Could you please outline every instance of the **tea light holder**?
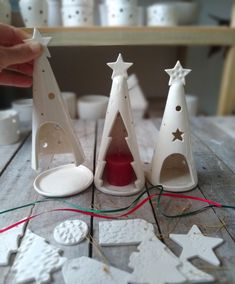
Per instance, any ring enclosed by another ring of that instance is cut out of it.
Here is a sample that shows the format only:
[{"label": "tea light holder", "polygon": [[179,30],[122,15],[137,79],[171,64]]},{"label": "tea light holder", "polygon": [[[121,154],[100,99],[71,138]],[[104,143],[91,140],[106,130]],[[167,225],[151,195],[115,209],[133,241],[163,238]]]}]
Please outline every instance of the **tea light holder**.
[{"label": "tea light holder", "polygon": [[113,74],[112,76],[113,82],[109,102],[106,114],[104,126],[96,168],[95,179],[95,186],[101,191],[108,194],[120,196],[126,196],[138,193],[144,186],[145,181],[144,174],[140,159],[132,115],[129,98],[127,82],[127,70],[132,64],[123,61],[121,54],[119,54],[117,61],[107,65],[113,69]]},{"label": "tea light holder", "polygon": [[71,27],[74,26],[90,26],[94,25],[94,17],[93,8],[84,6],[77,6],[73,5],[75,6],[67,6],[62,8],[62,18],[63,26]]},{"label": "tea light holder", "polygon": [[20,10],[22,17],[23,20],[26,27],[40,27],[47,26],[48,15],[48,11],[47,0],[20,0],[19,3]]},{"label": "tea light holder", "polygon": [[178,21],[174,3],[158,3],[153,5],[152,5],[147,8],[147,25],[150,26],[173,26],[177,25]]},{"label": "tea light holder", "polygon": [[176,192],[181,192],[190,190],[197,186],[198,178],[192,152],[190,133],[189,120],[184,89],[185,81],[185,77],[191,70],[187,69],[183,69],[179,61],[178,61],[173,69],[167,69],[166,71],[170,76],[170,83],[169,81],[170,88],[162,121],[154,154],[152,161],[151,170],[148,175],[150,182],[154,185],[160,184],[163,186],[164,190]]},{"label": "tea light holder", "polygon": [[60,0],[47,0],[48,6],[48,26],[53,27],[60,26],[62,25],[61,10],[61,4]]},{"label": "tea light holder", "polygon": [[113,4],[107,5],[106,9],[107,11],[107,25],[110,26],[134,26],[138,25],[138,9],[137,5],[127,5],[119,4],[119,0],[117,3]]},{"label": "tea light holder", "polygon": [[[74,129],[66,107],[64,103],[57,83],[47,57],[50,56],[47,45],[51,38],[44,38],[40,35],[39,31],[35,29],[32,41],[40,42],[44,47],[44,51],[42,55],[35,60],[33,78],[33,97],[34,101],[33,114],[32,141],[32,169],[38,169],[39,157],[66,153],[74,153],[75,165],[65,165],[45,172],[38,176],[34,183],[35,190],[39,193],[46,196],[52,196],[56,197],[74,195],[84,190],[90,185],[93,180],[93,175],[89,168],[82,165],[85,159],[84,153]],[[63,177],[63,187],[58,187],[55,191],[55,185],[58,175]]]},{"label": "tea light holder", "polygon": [[11,6],[9,0],[0,0],[0,22],[3,23],[7,24],[11,24]]},{"label": "tea light holder", "polygon": [[77,109],[76,105],[77,101],[77,97],[75,93],[73,92],[62,92],[61,94],[64,101],[64,102],[69,114],[70,114],[71,119],[76,119],[77,115]]},{"label": "tea light holder", "polygon": [[33,100],[31,99],[20,99],[12,102],[12,108],[15,109],[18,113],[21,126],[22,129],[25,130],[31,130],[32,126],[32,114]]},{"label": "tea light holder", "polygon": [[9,110],[4,110],[0,111],[0,145],[7,145],[15,143],[20,139],[20,126],[18,113],[15,110],[11,109],[7,109]]}]

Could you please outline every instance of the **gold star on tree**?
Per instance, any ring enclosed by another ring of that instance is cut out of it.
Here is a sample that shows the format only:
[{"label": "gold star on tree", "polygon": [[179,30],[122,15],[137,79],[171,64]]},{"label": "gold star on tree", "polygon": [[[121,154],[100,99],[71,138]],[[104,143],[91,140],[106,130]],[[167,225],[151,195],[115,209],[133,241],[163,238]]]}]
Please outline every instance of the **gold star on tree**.
[{"label": "gold star on tree", "polygon": [[173,137],[174,135],[172,142],[173,140],[173,142],[177,140],[182,141],[183,141],[183,137],[182,137],[184,133],[184,132],[181,131],[177,128],[176,132],[171,133],[173,134]]}]

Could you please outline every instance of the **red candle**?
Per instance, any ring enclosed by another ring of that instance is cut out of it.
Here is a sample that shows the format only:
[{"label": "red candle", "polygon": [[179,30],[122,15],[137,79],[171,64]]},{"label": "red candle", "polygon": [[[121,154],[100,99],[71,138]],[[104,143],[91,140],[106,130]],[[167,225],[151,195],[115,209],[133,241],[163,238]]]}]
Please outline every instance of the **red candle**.
[{"label": "red candle", "polygon": [[117,154],[111,154],[107,156],[106,161],[106,175],[108,183],[115,186],[125,186],[133,182],[135,176],[131,163],[133,160],[132,156],[129,154],[125,154],[119,153]]}]

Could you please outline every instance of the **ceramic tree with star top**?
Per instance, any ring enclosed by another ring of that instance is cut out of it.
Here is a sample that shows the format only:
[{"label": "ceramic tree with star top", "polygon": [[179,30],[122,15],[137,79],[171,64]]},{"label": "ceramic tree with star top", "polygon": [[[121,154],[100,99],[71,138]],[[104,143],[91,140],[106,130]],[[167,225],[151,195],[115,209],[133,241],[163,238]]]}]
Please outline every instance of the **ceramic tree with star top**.
[{"label": "ceramic tree with star top", "polygon": [[108,66],[113,69],[112,80],[113,80],[109,103],[106,114],[104,127],[95,174],[95,184],[98,189],[103,192],[109,194],[121,196],[125,196],[135,194],[143,189],[145,181],[143,169],[140,158],[134,126],[133,117],[131,110],[129,96],[127,81],[127,70],[132,64],[123,61],[121,54],[119,54],[117,61],[112,63],[108,63]]},{"label": "ceramic tree with star top", "polygon": [[157,142],[152,161],[151,169],[149,173],[149,181],[154,185],[161,184],[165,190],[175,192],[181,192],[190,190],[197,186],[198,179],[192,152],[189,123],[189,119],[185,97],[184,84],[185,86],[185,77],[191,70],[187,69],[183,69],[179,61],[178,61],[173,69],[164,70],[170,75],[170,79],[169,83],[170,87],[165,109]]}]

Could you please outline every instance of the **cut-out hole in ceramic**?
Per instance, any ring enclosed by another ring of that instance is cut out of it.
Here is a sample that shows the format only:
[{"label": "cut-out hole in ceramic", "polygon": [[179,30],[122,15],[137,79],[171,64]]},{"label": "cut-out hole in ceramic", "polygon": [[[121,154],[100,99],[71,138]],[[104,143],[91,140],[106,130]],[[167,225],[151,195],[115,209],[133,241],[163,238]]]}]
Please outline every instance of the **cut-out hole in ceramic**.
[{"label": "cut-out hole in ceramic", "polygon": [[93,180],[93,174],[88,168],[81,165],[77,167],[73,164],[62,166],[48,170],[42,173],[35,179],[34,183],[34,187],[37,192],[42,195],[50,197],[60,197],[73,195],[81,192],[88,188],[91,184]]},{"label": "cut-out hole in ceramic", "polygon": [[55,241],[60,244],[69,246],[78,244],[79,243],[83,241],[86,237],[88,233],[88,227],[86,223],[80,220],[66,220],[55,227],[53,234]]}]

